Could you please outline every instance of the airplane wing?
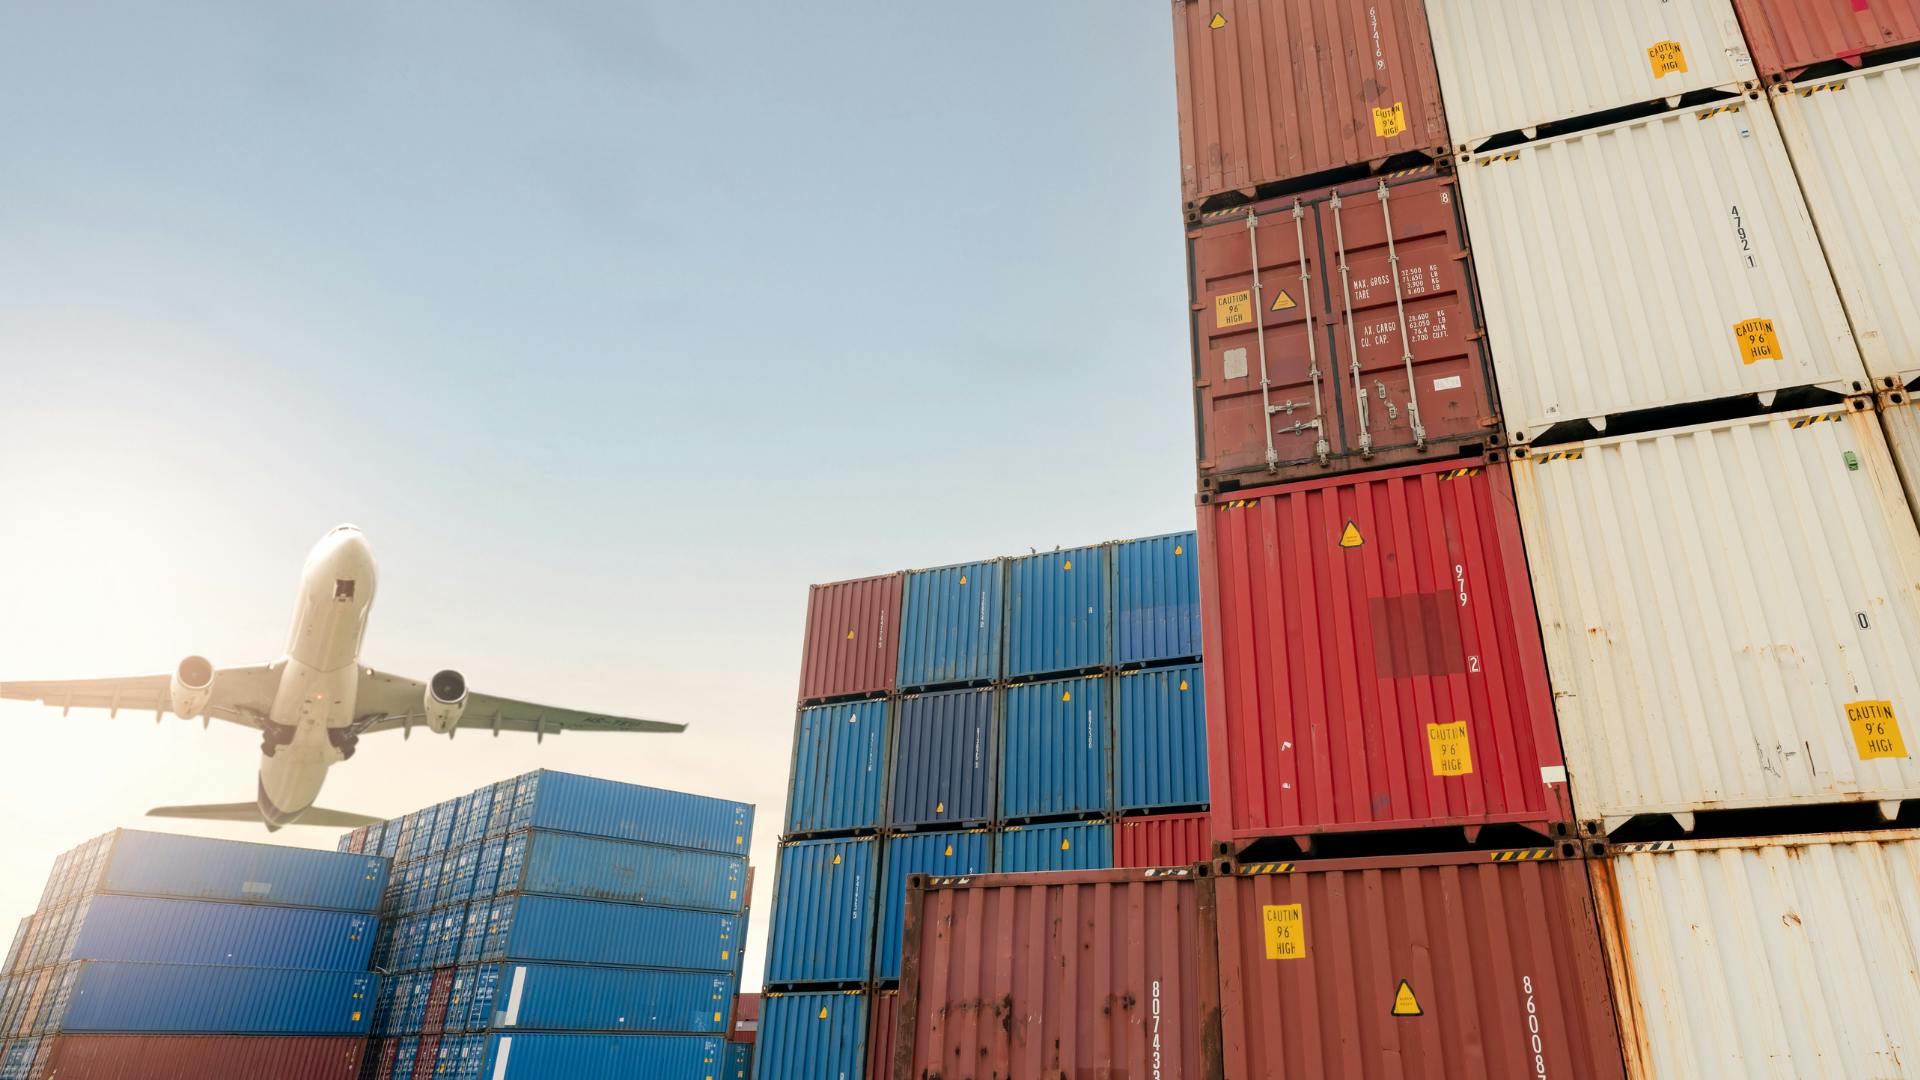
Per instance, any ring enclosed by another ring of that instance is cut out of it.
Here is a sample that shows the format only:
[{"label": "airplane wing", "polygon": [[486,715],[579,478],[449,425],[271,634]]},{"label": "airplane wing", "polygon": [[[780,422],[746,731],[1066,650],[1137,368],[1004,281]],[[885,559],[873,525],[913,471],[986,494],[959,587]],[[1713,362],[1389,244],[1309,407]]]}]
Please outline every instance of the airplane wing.
[{"label": "airplane wing", "polygon": [[[153,712],[156,718],[171,711],[170,674],[97,679],[0,682],[0,699],[35,701],[67,711],[73,708],[104,708],[117,715],[118,711]],[[206,716],[249,727],[258,727],[260,719],[269,715],[282,670],[278,664],[217,668]]]},{"label": "airplane wing", "polygon": [[[676,733],[685,730],[685,724],[617,716],[548,706],[470,691],[458,728],[532,733],[541,736],[569,731],[636,732]],[[362,734],[408,728],[425,723],[423,707],[427,687],[424,682],[363,668],[356,705],[362,716],[355,726]]]},{"label": "airplane wing", "polygon": [[[147,816],[152,817],[210,821],[225,821],[259,824],[263,821],[258,802],[250,803],[182,805],[157,807],[147,811]],[[316,807],[311,807],[301,813],[293,824],[337,828],[357,828],[383,822],[384,818]]]}]

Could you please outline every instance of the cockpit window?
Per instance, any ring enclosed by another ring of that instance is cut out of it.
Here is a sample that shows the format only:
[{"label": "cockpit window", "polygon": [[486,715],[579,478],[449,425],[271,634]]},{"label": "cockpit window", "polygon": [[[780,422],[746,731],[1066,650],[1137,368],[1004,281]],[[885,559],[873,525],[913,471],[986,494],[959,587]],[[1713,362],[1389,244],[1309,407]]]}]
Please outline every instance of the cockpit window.
[{"label": "cockpit window", "polygon": [[349,600],[353,598],[355,593],[355,581],[351,579],[336,579],[335,594],[335,600]]}]

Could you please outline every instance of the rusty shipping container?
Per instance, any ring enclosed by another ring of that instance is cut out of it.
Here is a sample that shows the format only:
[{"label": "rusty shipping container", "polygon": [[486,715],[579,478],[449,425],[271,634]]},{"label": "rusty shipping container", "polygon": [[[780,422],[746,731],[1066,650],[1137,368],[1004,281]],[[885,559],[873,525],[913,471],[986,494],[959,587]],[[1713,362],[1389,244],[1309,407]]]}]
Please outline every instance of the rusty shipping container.
[{"label": "rusty shipping container", "polygon": [[1490,363],[1476,309],[1456,180],[1423,170],[1411,177],[1357,182],[1209,216],[1189,236],[1195,402],[1201,487],[1210,490],[1477,452],[1501,434]]},{"label": "rusty shipping container", "polygon": [[1559,860],[1553,847],[1521,851],[1239,866],[1216,878],[1222,1044],[1225,1074],[1237,1080],[1332,1076],[1348,1080],[1516,1080],[1545,1077],[1585,1080],[1618,1080],[1624,1073],[1585,860]]},{"label": "rusty shipping container", "polygon": [[1161,1080],[1218,1080],[1221,1076],[1212,880],[1203,866],[1178,870],[1113,870],[958,878],[917,878],[912,890],[891,1075],[897,1080],[953,1078],[1155,1077]]},{"label": "rusty shipping container", "polygon": [[1114,849],[1113,866],[1118,867],[1147,867],[1188,865],[1208,859],[1211,849],[1209,841],[1210,817],[1206,812],[1121,818],[1114,826]]},{"label": "rusty shipping container", "polygon": [[1762,74],[1775,81],[1796,77],[1810,68],[1838,60],[1857,67],[1864,54],[1920,41],[1920,0],[1734,0],[1755,62]]},{"label": "rusty shipping container", "polygon": [[866,1080],[888,1080],[892,1075],[893,1048],[897,1022],[899,994],[897,990],[882,990],[870,994],[865,1070]]},{"label": "rusty shipping container", "polygon": [[1485,825],[1511,822],[1549,835],[1572,816],[1508,465],[1499,463],[1461,467],[1456,461],[1252,490],[1231,501],[1201,506],[1200,527],[1213,837],[1236,848],[1263,837],[1443,826],[1465,828],[1470,839]]},{"label": "rusty shipping container", "polygon": [[902,576],[898,573],[811,587],[804,636],[799,698],[803,703],[882,693],[894,689],[897,664],[899,616],[902,596]]},{"label": "rusty shipping container", "polygon": [[61,1035],[45,1040],[36,1059],[34,1075],[63,1080],[208,1080],[212,1078],[271,1078],[275,1080],[356,1080],[368,1042],[362,1038],[217,1035],[109,1035]]}]

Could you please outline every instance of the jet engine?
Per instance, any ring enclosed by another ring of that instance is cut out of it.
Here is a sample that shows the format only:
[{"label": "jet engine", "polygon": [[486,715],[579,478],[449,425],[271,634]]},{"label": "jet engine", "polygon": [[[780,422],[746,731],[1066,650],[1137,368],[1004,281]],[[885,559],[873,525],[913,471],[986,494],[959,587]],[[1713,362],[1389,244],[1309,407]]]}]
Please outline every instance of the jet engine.
[{"label": "jet engine", "polygon": [[424,713],[428,727],[436,733],[445,734],[450,732],[458,725],[467,702],[467,687],[463,674],[450,669],[438,672],[429,681],[424,703]]},{"label": "jet engine", "polygon": [[202,656],[192,655],[182,660],[173,672],[170,682],[170,699],[173,711],[179,718],[188,719],[202,716],[210,702],[215,671],[212,663]]}]

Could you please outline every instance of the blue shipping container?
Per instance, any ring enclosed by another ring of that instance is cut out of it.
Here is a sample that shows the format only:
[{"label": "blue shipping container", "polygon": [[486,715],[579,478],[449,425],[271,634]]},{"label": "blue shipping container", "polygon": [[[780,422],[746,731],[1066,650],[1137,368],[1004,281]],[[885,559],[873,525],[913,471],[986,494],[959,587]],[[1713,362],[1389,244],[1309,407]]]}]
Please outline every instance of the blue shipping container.
[{"label": "blue shipping container", "polygon": [[516,896],[497,901],[491,909],[486,942],[479,959],[567,962],[725,972],[733,971],[742,942],[741,917],[719,913],[544,896]]},{"label": "blue shipping container", "polygon": [[572,1031],[695,1034],[723,1034],[737,984],[731,975],[611,967],[538,964],[495,965],[495,987],[490,1020],[495,1030]]},{"label": "blue shipping container", "polygon": [[890,714],[889,703],[877,700],[800,709],[797,720],[791,771],[786,831],[793,834],[877,828],[881,822]]},{"label": "blue shipping container", "polygon": [[749,804],[559,772],[541,771],[522,777],[508,830],[536,828],[745,855],[750,848],[753,807]]},{"label": "blue shipping container", "polygon": [[474,884],[474,898],[482,898],[495,895],[507,841],[505,835],[486,838],[478,847],[479,855]]},{"label": "blue shipping container", "polygon": [[77,929],[56,961],[96,960],[359,971],[368,970],[377,924],[376,917],[356,912],[115,895],[104,895],[80,902]]},{"label": "blue shipping container", "polygon": [[866,981],[870,973],[880,841],[870,837],[789,842],[779,849],[766,979],[774,983]]},{"label": "blue shipping container", "polygon": [[1107,811],[1112,805],[1108,699],[1109,683],[1102,675],[1019,685],[1006,688],[1002,717],[1003,742],[1001,754],[1000,817],[1006,819]]},{"label": "blue shipping container", "polygon": [[997,777],[997,739],[994,729],[994,692],[982,688],[906,696],[899,704],[889,821],[896,826],[988,822],[994,814],[994,789]]},{"label": "blue shipping container", "polygon": [[486,898],[474,902],[468,906],[466,920],[457,962],[470,965],[479,963],[485,948],[493,908],[502,901]]},{"label": "blue shipping container", "polygon": [[994,848],[995,873],[1005,873],[1105,869],[1112,866],[1113,842],[1111,826],[1105,821],[1091,821],[1008,827],[996,837]]},{"label": "blue shipping container", "polygon": [[722,1080],[751,1080],[752,1074],[754,1043],[729,1042],[726,1047],[726,1056]]},{"label": "blue shipping container", "polygon": [[891,836],[886,838],[883,854],[884,887],[879,934],[875,950],[875,979],[883,982],[900,978],[906,878],[915,873],[948,876],[987,873],[991,867],[991,837],[984,829]]},{"label": "blue shipping container", "polygon": [[388,872],[388,861],[380,857],[130,830],[117,830],[97,876],[84,891],[213,900],[241,901],[375,913],[378,909]]},{"label": "blue shipping container", "polygon": [[907,573],[905,581],[897,685],[904,689],[987,682],[1000,677],[1004,596],[1004,561],[996,560]]},{"label": "blue shipping container", "polygon": [[572,834],[535,830],[507,836],[497,883],[498,893],[530,893],[702,909],[737,914],[745,906],[746,858],[740,856]]},{"label": "blue shipping container", "polygon": [[1117,683],[1116,753],[1119,809],[1126,810],[1197,806],[1208,802],[1208,772],[1203,669],[1198,664],[1125,673]]},{"label": "blue shipping container", "polygon": [[756,1066],[759,1080],[862,1080],[866,1075],[865,1057],[870,999],[863,993],[768,993],[763,995]]},{"label": "blue shipping container", "polygon": [[713,1036],[525,1033],[489,1035],[480,1075],[490,1080],[555,1080],[562,1078],[629,1077],[646,1078],[702,1078],[716,1075],[724,1053],[724,1041]]},{"label": "blue shipping container", "polygon": [[443,1030],[452,1033],[466,1030],[467,1018],[471,1011],[479,980],[479,968],[475,966],[461,966],[455,970],[450,986],[446,1009],[443,1019]]},{"label": "blue shipping container", "polygon": [[1188,532],[1118,543],[1114,549],[1115,584],[1114,593],[1115,656],[1119,665],[1143,664],[1199,657],[1202,649],[1196,533]]},{"label": "blue shipping container", "polygon": [[79,1032],[367,1035],[379,978],[367,973],[84,961],[67,968],[48,1031]]},{"label": "blue shipping container", "polygon": [[38,1038],[14,1039],[5,1044],[4,1056],[0,1056],[0,1080],[30,1080],[41,1043]]},{"label": "blue shipping container", "polygon": [[1097,546],[1012,559],[1008,574],[1007,676],[1016,677],[1093,669],[1110,664],[1110,549]]},{"label": "blue shipping container", "polygon": [[398,1040],[391,1074],[392,1078],[410,1078],[416,1066],[419,1044],[418,1036],[407,1036]]},{"label": "blue shipping container", "polygon": [[488,964],[477,968],[478,976],[464,1019],[466,1029],[470,1031],[484,1031],[491,1027],[501,971],[504,965]]}]

